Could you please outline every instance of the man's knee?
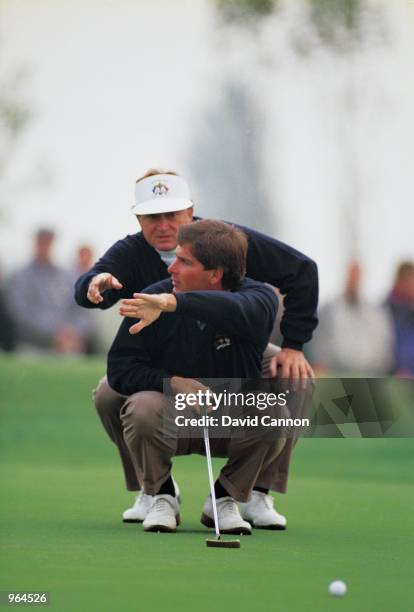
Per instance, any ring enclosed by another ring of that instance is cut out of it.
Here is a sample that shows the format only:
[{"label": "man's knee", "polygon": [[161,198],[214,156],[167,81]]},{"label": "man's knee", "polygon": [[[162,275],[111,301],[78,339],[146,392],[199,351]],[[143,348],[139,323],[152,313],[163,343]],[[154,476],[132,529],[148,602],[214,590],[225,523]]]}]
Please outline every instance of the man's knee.
[{"label": "man's knee", "polygon": [[93,400],[97,411],[100,417],[104,421],[113,418],[119,418],[121,408],[126,398],[115,392],[109,385],[106,376],[99,381],[97,388],[93,392]]},{"label": "man's knee", "polygon": [[128,397],[124,403],[121,410],[121,418],[124,430],[125,431],[133,428],[140,438],[150,438],[156,429],[162,428],[162,423],[165,401],[165,396],[161,393],[149,391],[145,391],[136,393]]},{"label": "man's knee", "polygon": [[275,459],[279,458],[279,457],[282,453],[286,445],[287,440],[286,437],[277,437],[274,443],[274,455]]}]

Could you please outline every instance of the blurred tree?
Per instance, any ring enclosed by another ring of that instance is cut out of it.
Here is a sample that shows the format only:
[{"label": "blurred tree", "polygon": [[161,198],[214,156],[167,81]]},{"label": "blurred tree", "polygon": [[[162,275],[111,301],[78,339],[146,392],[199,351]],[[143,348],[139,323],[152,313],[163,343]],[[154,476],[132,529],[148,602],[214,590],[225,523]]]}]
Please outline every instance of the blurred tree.
[{"label": "blurred tree", "polygon": [[15,156],[17,147],[25,130],[32,119],[32,112],[26,99],[23,92],[27,82],[28,72],[26,68],[21,68],[10,75],[1,70],[0,75],[0,214],[4,215],[4,210],[7,198],[6,193],[10,187],[8,181],[8,173]]},{"label": "blurred tree", "polygon": [[220,95],[212,108],[207,111],[204,121],[197,133],[193,146],[189,162],[191,174],[208,207],[202,214],[211,216],[245,224],[263,231],[271,231],[273,221],[267,197],[267,191],[273,192],[272,188],[264,190],[261,157],[262,129],[261,115],[254,97],[243,82],[236,77],[232,78],[226,77],[220,89]]},{"label": "blurred tree", "polygon": [[224,22],[231,23],[245,23],[251,20],[256,20],[268,16],[273,13],[278,3],[278,0],[215,0],[218,11]]},{"label": "blurred tree", "polygon": [[361,17],[363,10],[363,4],[361,0],[309,0],[309,13],[312,24],[314,25],[321,41],[334,47],[338,47],[342,48],[360,39],[362,35],[361,26]]},{"label": "blurred tree", "polygon": [[[243,71],[235,67],[227,71],[223,62],[223,74],[220,85],[216,88],[220,93],[211,108],[207,110],[195,137],[189,160],[190,171],[200,191],[202,201],[208,205],[208,214],[248,225],[262,231],[272,232],[275,225],[275,214],[272,207],[277,191],[274,184],[270,188],[266,186],[263,170],[263,114],[262,101],[250,82],[243,77]],[[232,25],[245,30],[256,26],[260,20],[269,16],[277,9],[279,0],[214,0],[222,27],[218,29],[217,34],[221,39],[219,44],[224,46],[228,35],[228,27]],[[232,63],[231,52],[227,60]]]},{"label": "blurred tree", "polygon": [[367,3],[362,0],[307,0],[309,20],[317,35],[317,40],[302,41],[302,51],[309,53],[322,44],[338,56],[337,68],[342,74],[342,91],[337,121],[338,125],[338,147],[340,147],[346,179],[346,186],[338,195],[341,212],[342,234],[344,238],[343,251],[348,259],[359,259],[361,255],[361,241],[362,187],[362,171],[360,161],[356,153],[357,149],[358,119],[361,106],[361,85],[357,79],[360,54],[363,50],[362,44],[368,37],[372,45],[377,38],[377,42],[384,43],[385,35],[383,8],[380,2]]},{"label": "blurred tree", "polygon": [[[341,50],[345,47],[362,39],[363,35],[361,18],[364,13],[368,13],[374,17],[377,12],[376,7],[360,0],[303,0],[299,2],[307,12],[309,20],[315,29],[321,42]],[[287,4],[288,0],[284,3],[280,0],[214,0],[218,13],[224,24],[241,26],[250,24],[272,15],[280,8]],[[307,41],[303,41],[306,48]],[[303,50],[299,44],[298,49]]]},{"label": "blurred tree", "polygon": [[[360,195],[360,169],[354,153],[356,124],[359,102],[355,81],[355,69],[358,51],[366,33],[367,24],[382,34],[381,6],[361,0],[294,0],[241,0],[213,0],[222,26],[217,32],[220,41],[217,46],[227,48],[222,57],[222,79],[218,88],[221,94],[207,111],[203,122],[198,130],[191,153],[190,164],[195,179],[206,195],[205,201],[212,205],[215,215],[221,216],[226,209],[234,219],[271,232],[277,222],[278,177],[266,170],[263,155],[263,145],[266,128],[266,112],[271,112],[271,103],[263,93],[267,82],[277,78],[278,60],[278,46],[272,47],[264,22],[272,18],[284,19],[289,35],[286,40],[290,46],[289,53],[295,52],[307,58],[322,45],[339,56],[338,70],[343,71],[343,91],[338,114],[338,144],[341,148],[347,180],[347,189],[337,197],[342,199],[343,223],[351,255],[357,257],[359,249]],[[278,152],[278,142],[274,141],[274,158]]]}]

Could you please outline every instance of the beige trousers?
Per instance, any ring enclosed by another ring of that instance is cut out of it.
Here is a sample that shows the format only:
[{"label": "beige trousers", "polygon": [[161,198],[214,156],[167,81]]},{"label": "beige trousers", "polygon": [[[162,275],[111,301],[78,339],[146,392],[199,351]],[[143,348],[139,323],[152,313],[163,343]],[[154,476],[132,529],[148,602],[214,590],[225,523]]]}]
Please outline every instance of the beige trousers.
[{"label": "beige trousers", "polygon": [[[132,458],[124,437],[124,426],[120,416],[123,407],[128,398],[115,392],[109,385],[105,376],[100,381],[96,389],[93,393],[93,398],[98,415],[109,437],[117,447],[123,468],[126,486],[127,490],[134,491],[141,489]],[[287,489],[288,476],[291,457],[297,438],[288,438],[281,452],[272,464],[273,474],[272,486],[268,488],[280,493],[285,493]],[[269,378],[268,368],[270,359],[280,351],[279,347],[269,344],[263,356],[262,365],[263,378]],[[199,453],[198,449],[194,450],[193,453]],[[227,457],[226,453],[218,456]],[[262,486],[257,481],[256,486]],[[198,440],[198,444],[202,443],[202,440]]]},{"label": "beige trousers", "polygon": [[[174,412],[168,399],[164,394],[151,391],[145,391],[128,396],[121,410],[121,420],[123,425],[124,437],[139,482],[144,491],[151,496],[157,494],[161,486],[170,477],[172,466],[172,458],[178,455],[205,454],[204,439],[177,436],[177,429],[174,423]],[[273,481],[274,464],[285,443],[285,438],[265,439],[259,435],[249,434],[242,438],[210,439],[211,455],[221,457],[227,457],[228,461],[220,472],[219,481],[234,499],[243,502],[248,500],[254,485],[271,489]]]}]

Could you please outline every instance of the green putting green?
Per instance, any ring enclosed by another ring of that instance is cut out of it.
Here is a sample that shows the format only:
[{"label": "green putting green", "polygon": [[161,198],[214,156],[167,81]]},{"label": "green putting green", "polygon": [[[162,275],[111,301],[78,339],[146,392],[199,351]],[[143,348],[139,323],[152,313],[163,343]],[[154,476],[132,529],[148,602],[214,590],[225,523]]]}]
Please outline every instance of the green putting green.
[{"label": "green putting green", "polygon": [[[286,532],[255,531],[251,537],[241,538],[241,550],[206,548],[205,539],[211,534],[198,521],[208,490],[206,459],[195,456],[175,459],[174,474],[182,489],[182,525],[177,534],[144,534],[140,526],[120,522],[121,513],[133,499],[124,489],[116,448],[108,442],[97,418],[89,395],[105,365],[100,361],[34,360],[0,359],[1,558],[0,591],[49,591],[51,611],[132,611],[141,609],[220,612],[230,610],[349,610],[356,611],[409,610],[413,608],[412,561],[413,557],[414,439],[304,439],[298,443],[291,471],[289,495],[276,497],[277,508],[288,516],[289,527]],[[348,584],[348,594],[339,601],[328,594],[328,584],[337,577]],[[216,474],[222,462],[213,462]]]}]

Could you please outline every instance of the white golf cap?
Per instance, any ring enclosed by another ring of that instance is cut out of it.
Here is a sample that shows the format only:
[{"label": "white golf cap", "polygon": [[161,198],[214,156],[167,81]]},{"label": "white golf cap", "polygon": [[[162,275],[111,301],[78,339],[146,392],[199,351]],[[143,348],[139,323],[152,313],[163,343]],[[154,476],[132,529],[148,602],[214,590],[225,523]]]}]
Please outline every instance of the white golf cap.
[{"label": "white golf cap", "polygon": [[193,205],[189,187],[186,181],[180,176],[165,174],[159,174],[145,178],[136,183],[135,190],[135,203],[132,207],[132,212],[137,215],[144,214],[154,214],[178,211],[187,209]]}]

